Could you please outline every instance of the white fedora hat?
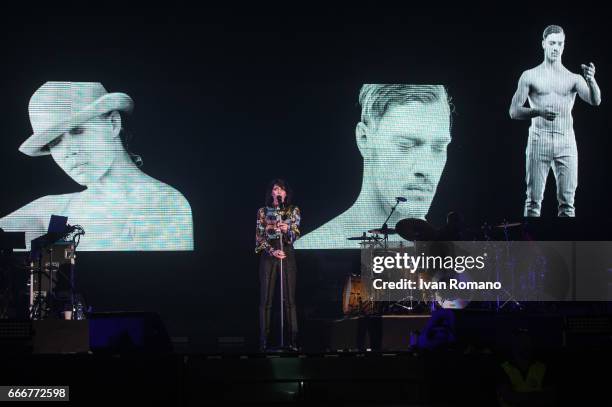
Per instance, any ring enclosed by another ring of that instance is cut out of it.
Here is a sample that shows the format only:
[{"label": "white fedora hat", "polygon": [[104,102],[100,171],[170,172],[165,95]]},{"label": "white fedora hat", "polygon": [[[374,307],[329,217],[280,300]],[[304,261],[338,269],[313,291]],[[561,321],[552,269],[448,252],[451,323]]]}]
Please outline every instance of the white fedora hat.
[{"label": "white fedora hat", "polygon": [[74,127],[95,117],[115,110],[129,112],[133,111],[134,102],[126,93],[108,93],[101,83],[93,82],[46,82],[32,96],[29,103],[29,113],[33,134],[19,147],[19,151],[30,156],[38,156],[50,154],[49,149],[43,149],[49,142]]}]

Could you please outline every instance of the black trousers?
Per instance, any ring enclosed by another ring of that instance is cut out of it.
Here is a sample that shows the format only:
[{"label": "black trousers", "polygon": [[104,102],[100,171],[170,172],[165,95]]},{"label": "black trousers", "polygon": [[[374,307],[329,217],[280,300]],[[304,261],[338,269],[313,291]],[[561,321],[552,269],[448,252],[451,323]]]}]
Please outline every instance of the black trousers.
[{"label": "black trousers", "polygon": [[[260,340],[262,344],[267,342],[270,331],[270,326],[271,312],[272,308],[278,309],[280,300],[274,301],[274,295],[277,276],[280,272],[280,260],[264,252],[261,254],[259,267],[260,287]],[[298,328],[297,323],[297,314],[295,304],[295,294],[297,267],[296,266],[294,248],[286,244],[283,248],[286,256],[282,261],[283,271],[283,292],[285,327],[285,332],[289,332],[292,335],[284,343],[289,343],[294,341],[297,335]]]}]

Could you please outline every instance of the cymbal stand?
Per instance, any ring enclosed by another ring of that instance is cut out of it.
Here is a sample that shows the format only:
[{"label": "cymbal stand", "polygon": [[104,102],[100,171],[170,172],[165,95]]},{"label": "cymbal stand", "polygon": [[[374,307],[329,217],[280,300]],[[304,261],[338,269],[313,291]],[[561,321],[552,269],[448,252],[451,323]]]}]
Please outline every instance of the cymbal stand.
[{"label": "cymbal stand", "polygon": [[[503,227],[504,237],[505,241],[506,253],[506,260],[505,265],[510,266],[510,242],[507,225],[508,223],[504,218]],[[517,301],[507,289],[503,288],[502,289],[507,296],[506,301],[501,305],[498,304],[500,303],[499,294],[497,297],[497,307],[500,311],[504,306],[510,302],[513,302],[516,306],[520,308],[521,304]],[[514,281],[514,264],[512,264],[511,281],[511,285],[514,290]],[[500,279],[499,272],[499,267],[497,270],[497,281],[501,280]]]},{"label": "cymbal stand", "polygon": [[[51,250],[46,248],[41,248],[38,254],[38,267],[35,266],[35,261],[30,261],[30,298],[29,319],[34,320],[38,320],[46,318],[48,316],[49,308],[48,300],[52,293],[53,278],[52,273],[52,264],[49,265],[48,273],[43,270],[43,250]],[[49,285],[47,293],[43,297],[42,284],[43,276],[48,277],[49,281]],[[37,277],[35,280],[35,274]]]}]

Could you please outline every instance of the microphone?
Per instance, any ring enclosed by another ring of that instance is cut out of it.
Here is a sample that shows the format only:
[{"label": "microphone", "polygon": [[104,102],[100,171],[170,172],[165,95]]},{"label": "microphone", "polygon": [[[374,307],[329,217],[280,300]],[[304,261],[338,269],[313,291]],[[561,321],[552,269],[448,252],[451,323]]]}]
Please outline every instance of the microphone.
[{"label": "microphone", "polygon": [[281,195],[277,195],[278,203],[278,204],[281,209],[284,208],[284,201],[282,196]]},{"label": "microphone", "polygon": [[407,198],[403,197],[396,197],[397,202],[407,202]]}]

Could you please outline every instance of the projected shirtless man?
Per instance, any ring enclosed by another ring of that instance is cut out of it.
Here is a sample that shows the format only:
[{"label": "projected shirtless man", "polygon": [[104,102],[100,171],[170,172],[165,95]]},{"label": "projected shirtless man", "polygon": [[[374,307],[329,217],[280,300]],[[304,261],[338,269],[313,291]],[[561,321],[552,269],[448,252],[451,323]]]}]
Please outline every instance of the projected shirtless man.
[{"label": "projected shirtless man", "polygon": [[[548,173],[551,167],[556,180],[559,217],[575,217],[574,199],[577,183],[578,158],[571,111],[577,94],[582,99],[595,107],[601,103],[601,92],[594,78],[595,65],[591,62],[588,66],[582,63],[583,77],[573,73],[563,66],[561,58],[564,49],[565,35],[562,28],[552,24],[544,30],[542,45],[544,52],[544,61],[539,65],[522,73],[515,93],[512,100],[509,112],[512,119],[522,120],[531,119],[526,154],[526,198],[524,210],[524,217],[539,217]],[[530,108],[523,106],[528,99]]]}]

